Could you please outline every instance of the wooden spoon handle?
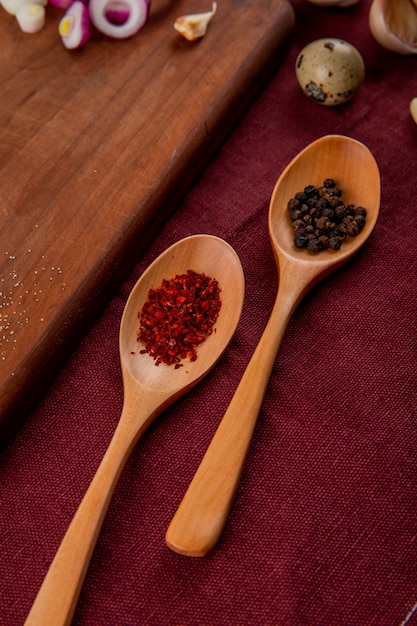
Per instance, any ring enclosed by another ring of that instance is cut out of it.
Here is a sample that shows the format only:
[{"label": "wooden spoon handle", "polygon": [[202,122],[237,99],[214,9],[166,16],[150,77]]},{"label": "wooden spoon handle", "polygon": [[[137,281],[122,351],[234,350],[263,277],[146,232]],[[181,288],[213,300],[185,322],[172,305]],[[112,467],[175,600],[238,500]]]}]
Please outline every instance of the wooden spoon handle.
[{"label": "wooden spoon handle", "polygon": [[132,447],[135,442],[118,427],[97,471],[65,535],[40,589],[24,626],[61,626],[70,625],[86,571],[117,481]]},{"label": "wooden spoon handle", "polygon": [[297,294],[281,288],[268,323],[227,410],[185,495],[169,526],[166,535],[166,543],[174,551],[189,556],[203,556],[214,547],[222,531],[234,498],[264,395],[282,338],[297,301]]}]

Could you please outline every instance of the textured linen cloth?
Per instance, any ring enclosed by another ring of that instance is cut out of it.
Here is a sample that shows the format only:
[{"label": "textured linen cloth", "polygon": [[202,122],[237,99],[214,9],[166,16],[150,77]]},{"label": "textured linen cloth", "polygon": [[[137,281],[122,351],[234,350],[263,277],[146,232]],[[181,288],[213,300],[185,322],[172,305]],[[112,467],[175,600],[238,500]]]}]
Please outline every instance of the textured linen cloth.
[{"label": "textured linen cloth", "polygon": [[[296,25],[288,53],[275,75],[127,280],[9,446],[0,454],[0,626],[22,625],[72,517],[101,460],[120,416],[123,394],[118,351],[118,331],[123,308],[132,287],[148,264],[172,243],[185,236],[203,232],[223,237],[237,249],[246,277],[246,298],[239,329],[221,361],[202,382],[159,417],[137,444],[121,476],[102,529],[72,622],[78,626],[253,626],[397,626],[417,623],[413,608],[417,602],[417,434],[416,411],[417,349],[416,168],[417,128],[410,115],[408,105],[417,92],[417,59],[386,52],[373,39],[368,28],[369,0],[346,9],[327,9],[299,0],[294,2]],[[373,234],[361,253],[310,292],[293,315],[273,370],[233,508],[218,545],[207,557],[194,559],[174,554],[164,543],[165,532],[199,464],[267,322],[276,293],[277,275],[267,232],[268,205],[274,184],[287,163],[310,142],[328,133],[346,134],[367,144],[380,166],[382,185],[381,213]],[[336,108],[322,107],[308,100],[295,80],[295,59],[303,46],[321,36],[341,37],[359,48],[366,64],[366,81],[350,104]]]}]

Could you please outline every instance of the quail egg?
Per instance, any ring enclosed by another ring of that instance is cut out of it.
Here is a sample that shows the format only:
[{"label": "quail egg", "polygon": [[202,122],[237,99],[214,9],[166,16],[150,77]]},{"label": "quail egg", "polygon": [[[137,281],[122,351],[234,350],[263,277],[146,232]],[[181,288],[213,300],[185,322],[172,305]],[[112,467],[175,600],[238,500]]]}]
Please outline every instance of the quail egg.
[{"label": "quail egg", "polygon": [[363,82],[365,74],[365,67],[363,59],[358,50],[348,42],[335,38],[324,38],[313,41],[303,48],[296,59],[296,76],[299,83],[304,92],[309,98],[318,103],[327,106],[340,105],[351,99]]}]

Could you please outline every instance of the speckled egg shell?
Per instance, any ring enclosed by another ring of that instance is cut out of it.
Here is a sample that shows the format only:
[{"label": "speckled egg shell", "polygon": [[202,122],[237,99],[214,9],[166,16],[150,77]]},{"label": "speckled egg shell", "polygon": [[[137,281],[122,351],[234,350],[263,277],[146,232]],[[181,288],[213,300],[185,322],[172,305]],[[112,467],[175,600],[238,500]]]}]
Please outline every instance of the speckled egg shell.
[{"label": "speckled egg shell", "polygon": [[352,98],[363,82],[365,74],[365,66],[362,56],[355,47],[343,40],[334,38],[324,38],[312,42],[302,49],[296,60],[296,77],[305,94],[311,99],[320,104],[330,106],[343,104]]}]

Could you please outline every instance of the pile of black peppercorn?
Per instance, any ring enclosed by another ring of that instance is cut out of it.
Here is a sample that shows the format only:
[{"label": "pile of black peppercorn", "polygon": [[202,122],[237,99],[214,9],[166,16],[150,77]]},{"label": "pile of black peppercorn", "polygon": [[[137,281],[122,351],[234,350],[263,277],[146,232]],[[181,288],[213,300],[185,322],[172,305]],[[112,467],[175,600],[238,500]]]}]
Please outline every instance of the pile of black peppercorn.
[{"label": "pile of black peppercorn", "polygon": [[344,204],[342,197],[342,191],[332,178],[326,178],[320,188],[310,184],[288,201],[288,209],[295,233],[294,243],[297,248],[306,248],[311,251],[317,253],[327,248],[338,250],[347,236],[354,237],[359,233],[365,224],[367,211],[364,207]]}]

